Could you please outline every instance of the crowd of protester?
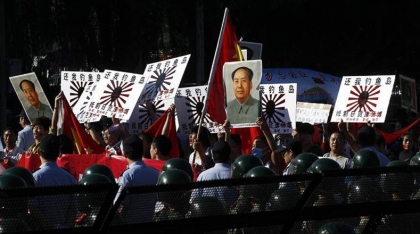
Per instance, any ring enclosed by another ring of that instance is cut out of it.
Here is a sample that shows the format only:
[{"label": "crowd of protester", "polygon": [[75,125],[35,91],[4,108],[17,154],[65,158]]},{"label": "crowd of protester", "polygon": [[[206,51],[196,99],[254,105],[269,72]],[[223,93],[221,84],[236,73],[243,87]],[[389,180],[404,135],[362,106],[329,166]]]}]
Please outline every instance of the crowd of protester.
[{"label": "crowd of protester", "polygon": [[[179,136],[179,155],[170,155],[172,144],[165,128],[159,136],[154,137],[145,131],[135,135],[130,134],[126,125],[113,118],[103,118],[100,122],[83,124],[85,130],[94,141],[106,150],[107,156],[118,155],[125,157],[129,166],[118,178],[108,176],[107,181],[118,184],[120,189],[115,201],[124,188],[134,186],[167,184],[183,182],[195,182],[245,177],[282,176],[313,172],[324,166],[330,169],[344,170],[364,166],[362,158],[374,157],[368,166],[384,167],[395,161],[408,165],[416,163],[419,142],[415,140],[412,132],[404,133],[396,142],[402,147],[398,153],[387,148],[396,144],[385,145],[383,139],[372,124],[367,123],[355,131],[350,123],[341,122],[332,127],[332,123],[317,126],[307,123],[298,123],[292,134],[274,135],[263,118],[259,117],[254,121],[259,127],[262,134],[253,139],[252,154],[243,154],[241,135],[231,133],[231,127],[228,119],[223,125],[224,132],[212,135],[206,127],[194,127],[189,136]],[[56,160],[60,155],[73,152],[73,143],[67,135],[57,135],[57,115],[55,107],[52,119],[45,117],[39,117],[31,125],[24,111],[19,114],[19,122],[22,128],[18,131],[12,128],[3,129],[4,150],[1,154],[2,165],[0,169],[2,174],[15,167],[24,152],[39,155],[41,162],[40,168],[31,172],[33,177],[33,186],[47,186],[70,185],[79,183],[70,173],[56,165]],[[232,214],[258,211],[268,209],[266,205],[271,196],[253,196],[249,189],[219,187],[196,190],[180,195],[181,199],[175,201],[173,195],[161,196],[154,198],[149,195],[138,195],[149,204],[139,204],[139,198],[126,199],[118,213],[125,224],[138,222],[132,214],[142,210],[141,217],[148,217],[142,221],[163,220],[184,217],[191,213],[190,205],[210,199],[220,205],[221,213]],[[28,205],[32,215],[38,215],[43,219],[48,219],[47,227],[74,226],[79,214],[74,208],[73,199],[63,196],[62,203],[68,204],[67,208],[47,218],[48,199],[33,199]],[[282,189],[291,189],[289,184],[281,184],[276,188],[270,188],[272,192]],[[55,101],[57,107],[63,96],[60,92]],[[315,162],[322,166],[310,169]],[[175,113],[175,106],[171,105],[171,114]],[[240,230],[230,230],[230,233],[240,233]],[[302,162],[306,163],[302,170]],[[8,179],[1,175],[0,179]],[[329,132],[329,126],[333,131]]]}]

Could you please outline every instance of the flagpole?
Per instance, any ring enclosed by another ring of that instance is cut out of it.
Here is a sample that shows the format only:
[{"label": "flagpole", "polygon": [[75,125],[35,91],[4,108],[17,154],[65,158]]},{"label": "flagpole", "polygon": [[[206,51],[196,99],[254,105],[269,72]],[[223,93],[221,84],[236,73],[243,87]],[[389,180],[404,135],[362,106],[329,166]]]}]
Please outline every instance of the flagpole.
[{"label": "flagpole", "polygon": [[[220,32],[216,48],[216,53],[213,60],[212,66],[210,72],[207,91],[208,93],[210,90],[215,76],[215,72],[220,55],[223,37],[226,26],[227,17],[229,13],[229,9],[225,8],[224,16],[223,18],[222,25],[222,29]],[[207,113],[207,103],[209,98],[210,98],[208,94],[205,99],[204,106],[203,110],[200,117],[199,122],[197,137],[197,140],[201,131],[201,127],[206,113]],[[195,157],[194,157],[193,162],[194,164],[195,158]]]}]

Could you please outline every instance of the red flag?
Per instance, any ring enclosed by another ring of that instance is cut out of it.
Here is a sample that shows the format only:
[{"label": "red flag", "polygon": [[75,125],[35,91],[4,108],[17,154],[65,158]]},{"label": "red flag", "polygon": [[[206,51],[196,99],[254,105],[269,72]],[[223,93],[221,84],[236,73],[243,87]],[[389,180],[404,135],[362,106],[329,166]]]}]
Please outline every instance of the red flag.
[{"label": "red flag", "polygon": [[221,31],[219,35],[219,39],[213,62],[210,76],[208,84],[208,92],[206,104],[206,111],[214,121],[223,124],[226,118],[226,114],[224,110],[224,104],[225,100],[223,80],[223,67],[225,62],[238,61],[242,61],[243,59],[242,53],[231,21],[228,9],[226,8],[222,25]]},{"label": "red flag", "polygon": [[59,110],[58,125],[58,129],[62,131],[61,133],[66,135],[70,137],[74,143],[75,147],[74,148],[74,154],[98,154],[102,153],[106,150],[91,138],[93,137],[88,135],[82,126],[78,121],[73,112],[67,100],[63,94],[62,104]]},{"label": "red flag", "polygon": [[241,136],[242,149],[242,153],[245,154],[252,154],[252,147],[254,139],[259,136],[265,136],[259,127],[250,127],[248,128],[232,128],[231,130],[231,134],[237,134]]},{"label": "red flag", "polygon": [[420,118],[418,118],[418,119],[414,121],[409,125],[406,127],[391,133],[388,133],[380,129],[377,129],[380,134],[384,137],[385,143],[385,144],[389,144],[396,140],[400,137],[406,132],[408,131],[415,125],[420,121]]},{"label": "red flag", "polygon": [[[171,116],[170,114],[170,122],[169,127],[168,136],[172,143],[171,153],[170,154],[170,158],[174,158],[179,157],[179,147],[176,129],[175,117],[173,113]],[[146,131],[148,133],[155,137],[159,135],[162,135],[162,130],[164,126],[169,113],[171,111],[169,108],[168,110],[164,112],[164,114],[157,119]]]}]

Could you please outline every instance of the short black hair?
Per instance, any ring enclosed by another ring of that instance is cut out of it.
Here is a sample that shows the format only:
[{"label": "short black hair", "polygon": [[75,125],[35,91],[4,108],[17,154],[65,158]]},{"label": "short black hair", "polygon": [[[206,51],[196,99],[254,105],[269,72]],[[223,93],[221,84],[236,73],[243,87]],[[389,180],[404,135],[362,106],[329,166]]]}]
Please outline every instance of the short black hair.
[{"label": "short black hair", "polygon": [[132,160],[138,160],[142,158],[143,150],[143,143],[141,139],[136,135],[129,135],[122,141],[123,149],[125,157]]},{"label": "short black hair", "polygon": [[4,130],[2,135],[4,135],[5,132],[8,131],[14,135],[16,138],[17,136],[17,134],[14,128],[12,127],[6,127],[6,129]]},{"label": "short black hair", "polygon": [[36,118],[32,125],[34,126],[39,125],[43,127],[45,131],[48,131],[51,124],[51,120],[47,117],[46,116],[43,116]]},{"label": "short black hair", "polygon": [[231,149],[230,145],[227,142],[223,141],[219,141],[215,143],[211,151],[214,162],[218,163],[219,162],[225,162],[225,163],[229,162],[230,159]]},{"label": "short black hair", "polygon": [[336,131],[332,132],[330,136],[333,134],[338,134],[339,137],[342,142],[342,143],[346,143],[346,141],[345,134],[341,131]]},{"label": "short black hair", "polygon": [[25,79],[21,81],[19,85],[20,88],[23,92],[22,86],[23,81],[24,82],[28,82],[33,90],[36,91],[35,89],[35,85],[32,81]]},{"label": "short black hair", "polygon": [[357,140],[363,148],[366,147],[374,146],[376,142],[376,133],[375,129],[369,126],[365,125],[364,125],[358,130],[357,139]]},{"label": "short black hair", "polygon": [[162,156],[167,156],[170,154],[172,147],[172,143],[170,139],[167,136],[163,135],[157,135],[153,140],[152,144],[156,149],[164,155]]},{"label": "short black hair", "polygon": [[244,66],[237,68],[233,71],[231,75],[233,81],[235,73],[239,70],[243,69],[244,70],[248,73],[249,80],[251,81],[253,77],[253,73],[254,74],[252,70],[250,68]]},{"label": "short black hair", "polygon": [[39,150],[41,157],[48,161],[54,161],[59,157],[60,151],[60,141],[58,136],[53,134],[47,134],[42,138],[40,143]]}]

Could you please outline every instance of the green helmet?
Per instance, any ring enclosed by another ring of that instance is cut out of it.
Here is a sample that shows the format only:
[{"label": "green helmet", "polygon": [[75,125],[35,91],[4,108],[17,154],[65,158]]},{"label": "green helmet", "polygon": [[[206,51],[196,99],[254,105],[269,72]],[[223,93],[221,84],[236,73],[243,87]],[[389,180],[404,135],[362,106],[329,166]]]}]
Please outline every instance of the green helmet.
[{"label": "green helmet", "polygon": [[[400,199],[406,200],[410,199],[411,194],[415,191],[415,178],[413,174],[409,173],[388,173],[383,176],[385,177],[382,184],[383,189],[386,193],[392,195],[393,200],[402,200]],[[399,160],[395,160],[388,163],[386,167],[407,167],[411,166],[407,163]]]},{"label": "green helmet", "polygon": [[403,161],[399,160],[392,160],[394,161],[390,161],[387,165],[387,167],[408,167],[411,166],[407,163]]},{"label": "green helmet", "polygon": [[32,187],[35,186],[35,180],[31,172],[27,169],[23,167],[10,167],[3,173],[17,176],[23,179],[26,183],[28,187]]},{"label": "green helmet", "polygon": [[[12,197],[8,198],[0,199],[0,207],[5,213],[6,214],[11,216],[24,213],[25,211],[27,214],[27,204],[28,200],[27,197]],[[27,188],[27,184],[26,183],[22,178],[15,175],[7,174],[3,174],[1,175],[0,176],[0,189],[5,189],[23,188]]]},{"label": "green helmet", "polygon": [[352,168],[367,168],[378,167],[380,166],[380,162],[378,157],[376,153],[373,151],[366,149],[362,149],[355,153],[355,154],[352,161]]},{"label": "green helmet", "polygon": [[419,166],[420,164],[420,152],[418,152],[413,156],[412,157],[409,164],[415,166]]},{"label": "green helmet", "polygon": [[188,217],[192,218],[197,217],[212,216],[216,216],[225,215],[225,211],[222,204],[218,198],[209,196],[204,196],[206,197],[198,197],[194,199],[193,200],[190,205],[188,213]]},{"label": "green helmet", "polygon": [[194,177],[194,176],[192,168],[190,164],[186,159],[180,158],[172,158],[168,160],[164,163],[164,164],[161,171],[165,171],[169,169],[179,169],[185,171],[190,177],[192,180]]},{"label": "green helmet", "polygon": [[251,154],[244,154],[246,155],[242,155],[235,159],[236,160],[232,163],[231,168],[232,173],[231,178],[241,178],[251,169],[257,166],[263,166],[263,165],[262,161],[258,158]]},{"label": "green helmet", "polygon": [[87,185],[90,184],[101,184],[112,183],[112,181],[106,176],[102,174],[97,173],[93,173],[85,176],[79,181],[79,184]]},{"label": "green helmet", "polygon": [[324,224],[318,229],[317,233],[320,234],[355,234],[355,230],[349,225],[341,222],[329,222]]},{"label": "green helmet", "polygon": [[[173,208],[179,212],[185,215],[188,210],[188,206],[191,195],[191,191],[179,190],[167,191],[161,192],[158,193],[158,201],[162,202],[168,206]],[[168,169],[160,174],[157,185],[162,185],[179,184],[190,183],[192,182],[191,178],[185,171],[178,169]]]},{"label": "green helmet", "polygon": [[307,172],[312,174],[317,173],[321,173],[327,170],[340,170],[341,168],[339,164],[335,161],[329,158],[319,158],[319,159],[314,161],[310,167],[308,168]]},{"label": "green helmet", "polygon": [[[252,183],[245,185],[241,185],[239,188],[239,193],[245,198],[252,198],[256,200],[259,204],[265,204],[271,195],[274,190],[279,187],[278,183],[260,183],[258,184]],[[271,177],[275,177],[276,173],[272,170],[264,166],[256,166],[249,170],[243,177],[246,178],[250,178]]]},{"label": "green helmet", "polygon": [[271,169],[264,166],[255,166],[246,173],[243,177],[263,177],[269,177],[276,176],[276,173],[272,170]]},{"label": "green helmet", "polygon": [[9,233],[22,232],[26,232],[30,231],[30,230],[26,222],[21,219],[15,218],[5,218],[0,221],[0,233]]},{"label": "green helmet", "polygon": [[175,184],[188,183],[192,182],[191,178],[185,171],[178,169],[170,169],[163,172],[159,175],[158,184],[158,185],[171,184]]},{"label": "green helmet", "polygon": [[[98,196],[102,196],[97,194],[93,192],[88,192],[86,193],[81,193],[77,194],[77,205],[79,210],[85,212],[89,211],[94,207],[99,207],[103,205],[103,203],[104,199],[98,199],[97,195]],[[110,179],[106,176],[102,174],[96,173],[92,173],[94,174],[89,174],[83,177],[78,183],[86,186],[94,184],[108,184],[112,183]]]},{"label": "green helmet", "polygon": [[350,186],[347,197],[347,203],[351,204],[367,202],[372,202],[377,201],[386,200],[390,198],[382,189],[380,185],[369,177],[363,177],[353,182]]},{"label": "green helmet", "polygon": [[98,173],[106,176],[113,182],[115,182],[115,177],[112,171],[108,166],[101,164],[94,164],[90,166],[89,166],[84,170],[83,177],[90,174]]},{"label": "green helmet", "polygon": [[24,179],[15,175],[9,174],[4,174],[0,176],[0,189],[20,188],[26,188],[27,186],[27,185]]},{"label": "green helmet", "polygon": [[289,187],[282,187],[284,188],[277,189],[272,193],[267,203],[266,204],[266,210],[268,211],[285,210],[294,208],[299,200],[301,196],[301,192],[300,194],[297,189],[287,188]]},{"label": "green helmet", "polygon": [[302,153],[298,155],[290,162],[291,164],[291,168],[292,174],[303,174],[307,173],[307,170],[313,163],[314,162],[319,159],[315,154],[311,153]]}]

